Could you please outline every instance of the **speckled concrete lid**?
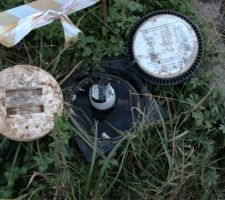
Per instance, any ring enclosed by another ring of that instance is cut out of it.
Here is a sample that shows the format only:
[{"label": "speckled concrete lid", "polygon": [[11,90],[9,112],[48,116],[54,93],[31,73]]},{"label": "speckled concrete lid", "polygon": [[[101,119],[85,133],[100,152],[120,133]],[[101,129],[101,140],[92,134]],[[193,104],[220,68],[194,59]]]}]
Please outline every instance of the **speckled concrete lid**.
[{"label": "speckled concrete lid", "polygon": [[57,113],[61,116],[63,109],[63,97],[62,92],[56,80],[47,72],[40,68],[28,65],[18,65],[7,69],[0,72],[0,133],[6,137],[18,141],[31,141],[42,137],[49,133],[54,127],[54,114]]}]

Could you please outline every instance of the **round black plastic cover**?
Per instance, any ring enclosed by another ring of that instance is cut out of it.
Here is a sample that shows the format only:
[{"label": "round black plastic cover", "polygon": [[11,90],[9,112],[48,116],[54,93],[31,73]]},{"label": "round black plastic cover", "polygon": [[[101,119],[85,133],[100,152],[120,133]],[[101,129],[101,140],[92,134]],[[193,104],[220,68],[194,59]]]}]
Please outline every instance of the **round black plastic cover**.
[{"label": "round black plastic cover", "polygon": [[203,44],[203,39],[198,27],[187,17],[177,12],[164,10],[165,11],[157,11],[149,14],[142,18],[134,27],[131,31],[128,40],[128,52],[130,60],[134,63],[134,67],[141,77],[151,83],[159,85],[175,85],[189,78],[194,73],[201,63],[204,51]]}]

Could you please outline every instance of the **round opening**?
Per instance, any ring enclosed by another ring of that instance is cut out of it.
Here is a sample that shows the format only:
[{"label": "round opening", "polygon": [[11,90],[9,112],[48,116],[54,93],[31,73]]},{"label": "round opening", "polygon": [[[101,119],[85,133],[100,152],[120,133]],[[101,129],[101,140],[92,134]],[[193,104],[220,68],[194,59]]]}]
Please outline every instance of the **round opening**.
[{"label": "round opening", "polygon": [[80,125],[88,135],[95,138],[95,131],[98,130],[98,139],[108,140],[117,139],[122,135],[117,131],[132,131],[134,127],[134,122],[139,121],[140,117],[140,113],[132,108],[141,108],[141,102],[136,90],[133,86],[126,81],[116,76],[108,75],[108,80],[111,86],[115,89],[116,99],[115,105],[111,109],[104,111],[98,110],[94,108],[91,104],[89,100],[89,92],[92,84],[89,78],[82,80],[74,89],[73,95],[76,95],[76,99],[72,97],[70,102],[71,106],[70,110],[72,122],[75,121]]}]

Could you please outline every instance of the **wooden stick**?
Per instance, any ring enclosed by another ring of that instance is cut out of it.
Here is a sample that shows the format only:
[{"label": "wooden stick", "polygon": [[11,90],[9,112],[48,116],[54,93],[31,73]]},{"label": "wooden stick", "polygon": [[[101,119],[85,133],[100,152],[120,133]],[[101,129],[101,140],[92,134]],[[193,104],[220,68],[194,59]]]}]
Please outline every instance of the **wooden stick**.
[{"label": "wooden stick", "polygon": [[107,23],[108,11],[107,4],[107,0],[102,0],[103,6],[103,18],[105,22],[106,23]]}]

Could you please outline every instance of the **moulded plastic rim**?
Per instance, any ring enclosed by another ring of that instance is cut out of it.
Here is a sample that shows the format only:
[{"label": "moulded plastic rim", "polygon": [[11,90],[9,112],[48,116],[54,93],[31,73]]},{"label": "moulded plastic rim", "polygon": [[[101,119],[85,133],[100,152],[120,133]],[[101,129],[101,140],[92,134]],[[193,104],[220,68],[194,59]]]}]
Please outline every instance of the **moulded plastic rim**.
[{"label": "moulded plastic rim", "polygon": [[[165,10],[161,10],[159,11],[151,12],[151,13],[141,18],[134,26],[131,30],[129,34],[127,43],[128,55],[129,59],[133,64],[134,69],[135,69],[140,76],[145,80],[150,83],[158,85],[176,85],[186,80],[192,76],[194,74],[201,64],[204,53],[204,48],[203,37],[198,26],[188,17],[182,14],[175,11]],[[197,37],[198,41],[198,52],[195,60],[191,67],[185,72],[184,73],[173,78],[162,78],[156,77],[146,73],[146,72],[142,70],[138,64],[136,63],[133,50],[133,43],[134,37],[139,28],[144,22],[153,17],[158,15],[162,15],[163,14],[167,14],[176,16],[186,21],[193,29]]]}]

